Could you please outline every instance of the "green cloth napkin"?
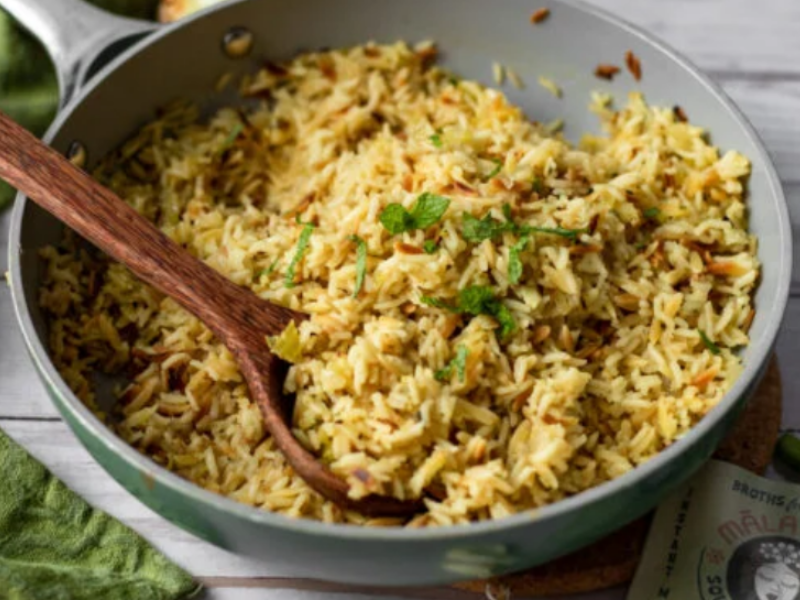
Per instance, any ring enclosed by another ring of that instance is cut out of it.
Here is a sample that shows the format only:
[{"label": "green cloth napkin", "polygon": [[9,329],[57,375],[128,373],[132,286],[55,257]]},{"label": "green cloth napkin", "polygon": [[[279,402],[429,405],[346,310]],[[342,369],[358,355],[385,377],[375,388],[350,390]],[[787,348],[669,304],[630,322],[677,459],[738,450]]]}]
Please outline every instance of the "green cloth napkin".
[{"label": "green cloth napkin", "polygon": [[[5,12],[0,9],[0,109],[37,135],[42,135],[55,115],[58,101],[58,91],[56,77],[49,58],[43,48],[34,38],[17,26]],[[159,0],[89,0],[92,4],[115,13],[142,19],[154,18]],[[14,200],[15,190],[0,180],[0,211]]]},{"label": "green cloth napkin", "polygon": [[0,430],[0,600],[167,600],[188,598],[198,593],[201,587],[185,571],[172,563],[137,534],[108,515],[90,506],[55,477]]}]

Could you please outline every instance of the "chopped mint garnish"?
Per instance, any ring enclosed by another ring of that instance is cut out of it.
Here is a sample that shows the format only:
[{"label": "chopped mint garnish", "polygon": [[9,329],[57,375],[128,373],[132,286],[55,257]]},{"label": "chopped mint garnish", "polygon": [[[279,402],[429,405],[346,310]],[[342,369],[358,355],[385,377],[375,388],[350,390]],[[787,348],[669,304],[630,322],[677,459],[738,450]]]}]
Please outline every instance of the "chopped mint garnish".
[{"label": "chopped mint garnish", "polygon": [[309,223],[304,225],[303,229],[299,237],[295,253],[292,258],[285,276],[285,287],[290,288],[294,287],[295,270],[297,265],[299,264],[308,248],[310,242],[310,238],[315,228],[315,225]]},{"label": "chopped mint garnish", "polygon": [[706,334],[703,330],[698,329],[698,332],[703,343],[710,352],[714,355],[720,355],[721,351],[720,347],[715,344]]},{"label": "chopped mint garnish", "polygon": [[520,255],[527,247],[529,240],[528,236],[524,235],[518,241],[509,251],[508,278],[510,283],[517,284],[520,280],[523,270],[523,264]]},{"label": "chopped mint garnish", "polygon": [[367,262],[367,246],[365,241],[357,235],[352,235],[347,238],[356,244],[356,281],[353,293],[353,297],[357,297],[362,288],[365,279]]},{"label": "chopped mint garnish", "polygon": [[458,303],[454,306],[435,298],[424,296],[420,300],[433,307],[440,308],[456,313],[468,314],[476,316],[483,314],[491,316],[497,320],[500,325],[498,332],[501,338],[505,338],[516,329],[516,324],[512,313],[501,301],[496,298],[492,289],[487,286],[469,286],[459,292]]},{"label": "chopped mint garnish", "polygon": [[435,373],[435,378],[440,381],[448,380],[452,375],[454,368],[460,382],[464,382],[466,374],[466,362],[469,352],[466,346],[462,345],[459,345],[456,350],[456,356],[449,362],[447,366]]},{"label": "chopped mint garnish", "polygon": [[439,248],[438,244],[431,240],[426,240],[423,244],[423,251],[427,254],[433,254],[437,252]]},{"label": "chopped mint garnish", "polygon": [[501,172],[503,165],[503,161],[499,159],[492,159],[492,162],[496,165],[493,169],[485,178],[487,181],[490,180],[496,176]]},{"label": "chopped mint garnish", "polygon": [[379,218],[385,229],[394,235],[418,229],[425,229],[439,222],[450,204],[450,199],[430,193],[423,193],[418,198],[411,211],[407,211],[403,206],[397,203],[389,204],[382,212]]}]

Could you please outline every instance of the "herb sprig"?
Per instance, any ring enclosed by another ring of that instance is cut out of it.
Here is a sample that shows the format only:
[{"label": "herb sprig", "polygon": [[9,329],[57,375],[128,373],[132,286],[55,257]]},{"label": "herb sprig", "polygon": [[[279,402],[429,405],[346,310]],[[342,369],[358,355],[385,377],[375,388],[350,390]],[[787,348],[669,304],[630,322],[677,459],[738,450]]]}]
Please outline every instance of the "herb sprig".
[{"label": "herb sprig", "polygon": [[716,356],[721,354],[721,350],[719,346],[712,341],[703,330],[699,329],[697,330],[703,343],[706,347],[711,353],[711,354]]},{"label": "herb sprig", "polygon": [[659,220],[661,215],[661,210],[656,207],[651,207],[644,210],[642,214],[647,219],[655,220]]},{"label": "herb sprig", "polygon": [[430,193],[422,193],[410,211],[406,210],[401,204],[393,203],[387,205],[381,213],[379,219],[385,229],[394,235],[414,230],[425,229],[439,222],[447,210],[450,204],[450,199]]},{"label": "herb sprig", "polygon": [[432,240],[426,240],[423,244],[422,248],[425,253],[430,255],[436,253],[439,249],[439,245]]},{"label": "herb sprig", "polygon": [[280,259],[276,259],[269,267],[260,271],[257,276],[259,277],[264,276],[268,276],[272,274],[276,269],[278,265]]},{"label": "herb sprig", "polygon": [[465,213],[463,217],[462,230],[462,236],[466,241],[473,242],[480,242],[486,240],[495,240],[500,237],[504,232],[516,232],[516,226],[510,221],[503,222],[493,218],[487,213],[481,220],[468,213]]},{"label": "herb sprig", "polygon": [[299,237],[296,249],[285,275],[284,287],[291,288],[295,286],[294,280],[296,267],[299,264],[308,248],[311,236],[315,228],[313,224],[307,222],[304,226]]},{"label": "herb sprig", "polygon": [[367,258],[367,246],[365,241],[357,235],[352,235],[347,238],[356,244],[356,281],[354,290],[352,295],[354,298],[358,296],[363,286],[366,274]]},{"label": "herb sprig", "polygon": [[533,233],[539,233],[557,235],[575,242],[581,233],[585,233],[587,229],[568,229],[560,227],[544,227],[515,224],[511,218],[509,205],[504,205],[503,210],[506,221],[501,221],[492,217],[488,213],[481,220],[468,213],[464,213],[462,228],[462,236],[466,241],[477,242],[488,240],[497,240],[504,232],[509,232],[524,236]]},{"label": "herb sprig", "polygon": [[451,378],[454,368],[460,382],[464,383],[466,374],[466,363],[469,352],[466,346],[462,344],[456,348],[456,355],[445,367],[435,372],[434,377],[439,381],[449,380]]},{"label": "herb sprig", "polygon": [[457,314],[486,315],[493,317],[499,324],[498,332],[501,339],[505,339],[516,330],[516,323],[512,313],[494,294],[493,290],[488,286],[469,286],[459,292],[457,305],[451,305],[439,299],[423,295],[420,300],[427,305],[446,310]]},{"label": "herb sprig", "polygon": [[244,130],[244,125],[239,121],[231,130],[220,148],[220,152],[223,152],[229,149],[234,143]]},{"label": "herb sprig", "polygon": [[495,165],[491,172],[489,172],[485,178],[486,181],[490,180],[497,176],[501,172],[503,165],[503,161],[499,159],[492,159],[492,161]]},{"label": "herb sprig", "polygon": [[570,241],[575,242],[580,234],[589,231],[586,229],[567,229],[560,227],[551,228],[549,227],[523,226],[519,229],[523,233],[541,233],[555,235],[569,239]]},{"label": "herb sprig", "polygon": [[529,242],[529,238],[527,235],[523,235],[509,250],[508,275],[508,279],[511,284],[516,284],[520,281],[523,270],[523,264],[520,255],[526,248]]}]

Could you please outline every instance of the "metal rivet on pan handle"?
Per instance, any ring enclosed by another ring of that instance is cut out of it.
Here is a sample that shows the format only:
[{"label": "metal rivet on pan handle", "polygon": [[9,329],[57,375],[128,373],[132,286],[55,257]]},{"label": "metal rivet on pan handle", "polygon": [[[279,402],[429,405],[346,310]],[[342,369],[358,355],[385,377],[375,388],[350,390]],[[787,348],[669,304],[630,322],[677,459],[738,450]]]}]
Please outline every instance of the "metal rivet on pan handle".
[{"label": "metal rivet on pan handle", "polygon": [[73,141],[70,145],[66,153],[66,158],[74,165],[79,168],[84,168],[86,164],[88,155],[86,148],[81,142]]},{"label": "metal rivet on pan handle", "polygon": [[223,39],[223,48],[226,54],[231,58],[242,58],[246,56],[251,52],[254,42],[254,36],[252,32],[243,27],[232,27],[225,35]]}]

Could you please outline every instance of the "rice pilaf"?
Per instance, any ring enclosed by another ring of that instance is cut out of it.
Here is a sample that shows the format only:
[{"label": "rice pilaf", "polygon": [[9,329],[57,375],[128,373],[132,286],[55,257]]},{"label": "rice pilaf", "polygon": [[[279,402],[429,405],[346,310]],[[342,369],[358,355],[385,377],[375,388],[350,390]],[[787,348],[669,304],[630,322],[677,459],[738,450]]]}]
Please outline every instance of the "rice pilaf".
[{"label": "rice pilaf", "polygon": [[[285,390],[296,395],[294,430],[298,438],[349,484],[355,497],[373,492],[426,499],[427,511],[406,523],[411,526],[444,525],[501,517],[557,501],[624,474],[679,439],[719,401],[742,370],[736,348],[746,345],[759,269],[755,238],[748,233],[743,188],[750,162],[734,150],[721,155],[698,128],[677,118],[672,109],[651,108],[635,93],[618,112],[599,94],[593,103],[606,135],[585,137],[576,148],[529,119],[498,91],[454,77],[432,64],[433,46],[396,44],[305,54],[286,64],[268,66],[242,83],[244,95],[257,103],[248,110],[225,108],[203,121],[193,107],[172,106],[96,169],[98,178],[195,256],[265,299],[307,312],[312,318],[269,343],[293,363]],[[93,371],[131,376],[107,422],[128,443],[176,473],[208,489],[245,503],[293,516],[376,525],[402,524],[344,512],[309,489],[274,447],[230,353],[199,320],[139,281],[123,267],[85,250],[70,236],[62,247],[43,250],[46,273],[40,301],[50,318],[50,349],[58,369],[80,398],[96,410]]]}]

